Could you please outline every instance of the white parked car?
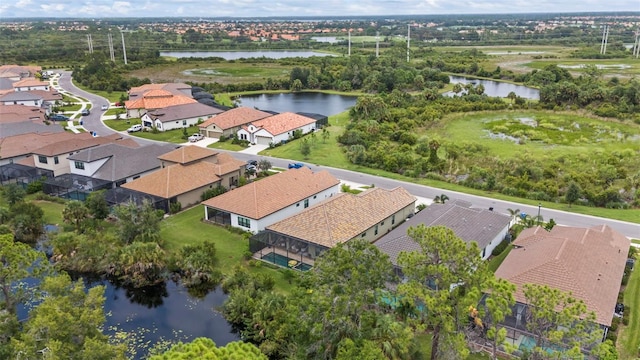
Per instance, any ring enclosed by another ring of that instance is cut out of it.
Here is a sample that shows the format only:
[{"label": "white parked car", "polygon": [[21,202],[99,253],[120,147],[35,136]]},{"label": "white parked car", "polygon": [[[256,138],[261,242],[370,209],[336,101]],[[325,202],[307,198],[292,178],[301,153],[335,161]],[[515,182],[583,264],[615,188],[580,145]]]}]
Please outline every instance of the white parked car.
[{"label": "white parked car", "polygon": [[188,137],[189,142],[196,142],[203,139],[205,137],[202,134],[198,133],[194,133],[194,134]]},{"label": "white parked car", "polygon": [[109,109],[109,105],[103,105],[100,107],[102,108],[100,109],[104,111]]},{"label": "white parked car", "polygon": [[127,132],[130,133],[134,132],[138,132],[142,130],[142,125],[140,124],[136,124],[127,129]]}]

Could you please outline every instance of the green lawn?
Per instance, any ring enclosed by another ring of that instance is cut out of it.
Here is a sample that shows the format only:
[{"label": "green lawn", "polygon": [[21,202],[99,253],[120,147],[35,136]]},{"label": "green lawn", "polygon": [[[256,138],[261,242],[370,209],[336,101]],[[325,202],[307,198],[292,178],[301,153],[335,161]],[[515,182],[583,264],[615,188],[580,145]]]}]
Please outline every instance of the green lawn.
[{"label": "green lawn", "polygon": [[218,142],[220,141],[208,145],[209,149],[210,148],[220,149],[232,151],[238,151],[246,149],[247,148],[243,146],[238,144],[234,144],[230,141]]},{"label": "green lawn", "polygon": [[512,246],[509,246],[499,255],[491,258],[488,262],[488,268],[489,268],[491,272],[495,273],[495,272],[513,248]]},{"label": "green lawn", "polygon": [[126,113],[126,109],[122,108],[109,108],[104,114],[105,116],[122,114]]},{"label": "green lawn", "polygon": [[630,309],[629,325],[620,327],[617,345],[620,360],[632,360],[640,358],[640,272],[636,267],[630,277],[624,293],[624,302]]},{"label": "green lawn", "polygon": [[66,205],[47,201],[34,201],[38,206],[43,209],[44,213],[44,220],[45,224],[49,224],[60,225],[63,223],[62,213],[64,206]]},{"label": "green lawn", "polygon": [[105,125],[112,129],[116,131],[125,131],[130,127],[135,124],[140,124],[141,122],[139,118],[131,118],[133,119],[123,120],[105,120],[103,121]]},{"label": "green lawn", "polygon": [[101,91],[90,89],[77,82],[73,82],[75,86],[83,90],[108,99],[108,101],[112,103],[120,101],[120,99],[122,95],[127,96],[126,92],[113,92]]},{"label": "green lawn", "polygon": [[[160,233],[167,251],[172,252],[178,251],[183,246],[189,244],[200,244],[207,240],[214,241],[219,261],[219,267],[225,275],[229,274],[238,263],[248,266],[243,257],[248,248],[248,243],[239,234],[231,232],[224,228],[216,225],[206,223],[201,220],[204,216],[204,208],[201,204],[172,216],[163,221]],[[269,273],[275,280],[275,289],[280,292],[288,293],[292,287],[284,278],[281,271],[272,268],[264,264],[248,267],[251,273]]]},{"label": "green lawn", "polygon": [[[152,140],[169,142],[174,143],[183,143],[187,141],[187,140],[183,138],[183,133],[182,129],[176,129],[167,131],[155,133],[146,131],[133,133],[131,135],[143,138]],[[190,126],[187,130],[187,136],[200,131],[198,126]]]},{"label": "green lawn", "polygon": [[59,107],[60,110],[63,111],[76,111],[80,110],[81,106],[82,105],[78,104],[72,103],[72,104]]}]

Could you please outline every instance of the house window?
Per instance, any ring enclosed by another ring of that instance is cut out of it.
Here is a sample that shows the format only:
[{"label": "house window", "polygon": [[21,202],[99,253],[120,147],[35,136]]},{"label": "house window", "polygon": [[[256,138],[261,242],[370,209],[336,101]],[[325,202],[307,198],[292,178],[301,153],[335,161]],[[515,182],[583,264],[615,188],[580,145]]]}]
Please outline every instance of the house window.
[{"label": "house window", "polygon": [[47,157],[45,156],[39,155],[38,157],[39,163],[46,164],[47,164]]},{"label": "house window", "polygon": [[250,228],[250,219],[238,216],[238,225],[243,227]]},{"label": "house window", "polygon": [[75,161],[74,165],[76,169],[84,170],[85,169],[84,164],[84,163],[79,161]]},{"label": "house window", "polygon": [[309,206],[309,199],[305,199],[304,202],[304,208],[310,207]]},{"label": "house window", "polygon": [[183,120],[182,125],[185,126],[187,125],[187,121],[185,120]]},{"label": "house window", "polygon": [[392,220],[391,221],[392,225],[395,224],[395,214],[392,215]]},{"label": "house window", "polygon": [[56,155],[54,158],[54,164],[59,164],[59,159]]},{"label": "house window", "polygon": [[374,235],[378,235],[378,229],[379,227],[377,223],[375,226],[374,233]]},{"label": "house window", "polygon": [[383,226],[384,226],[384,221],[382,221],[380,225]]},{"label": "house window", "polygon": [[361,235],[362,238],[366,237],[366,232],[363,232]]}]

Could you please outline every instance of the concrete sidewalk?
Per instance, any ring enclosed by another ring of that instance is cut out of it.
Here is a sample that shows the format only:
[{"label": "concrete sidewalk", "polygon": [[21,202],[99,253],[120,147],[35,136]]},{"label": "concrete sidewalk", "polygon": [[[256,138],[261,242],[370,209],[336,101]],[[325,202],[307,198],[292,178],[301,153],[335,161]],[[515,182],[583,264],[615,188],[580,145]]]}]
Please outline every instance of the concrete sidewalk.
[{"label": "concrete sidewalk", "polygon": [[248,154],[258,155],[258,153],[269,148],[269,146],[267,145],[250,145],[248,148],[237,152]]}]

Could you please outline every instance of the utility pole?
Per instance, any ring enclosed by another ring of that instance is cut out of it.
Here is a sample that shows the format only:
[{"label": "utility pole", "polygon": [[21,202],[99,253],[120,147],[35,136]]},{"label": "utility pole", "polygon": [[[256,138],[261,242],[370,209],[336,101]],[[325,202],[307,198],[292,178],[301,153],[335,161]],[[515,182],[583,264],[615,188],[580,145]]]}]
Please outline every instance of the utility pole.
[{"label": "utility pole", "polygon": [[110,53],[110,58],[112,62],[115,62],[115,58],[114,49],[113,40],[111,32],[109,32],[108,37],[108,41]]},{"label": "utility pole", "polygon": [[349,29],[348,36],[348,55],[350,58],[351,52],[351,29]]},{"label": "utility pole", "polygon": [[121,31],[122,44],[123,50],[124,64],[127,65],[126,48],[125,46],[124,33],[125,32]]},{"label": "utility pole", "polygon": [[[376,58],[380,57],[379,56],[379,32],[376,32]],[[637,40],[637,37],[636,38]]]},{"label": "utility pole", "polygon": [[608,43],[608,39],[610,28],[609,24],[608,26],[607,24],[606,30],[606,34],[604,44],[604,48],[603,55],[606,54],[606,51]]},{"label": "utility pole", "polygon": [[91,34],[87,34],[87,38],[89,53],[92,54],[93,52],[93,47]]},{"label": "utility pole", "polygon": [[601,43],[600,54],[604,54],[605,38],[607,30],[607,25],[604,25],[603,30],[602,38]]},{"label": "utility pole", "polygon": [[640,54],[640,29],[638,29],[635,33],[635,40],[633,50],[632,57],[638,58]]},{"label": "utility pole", "polygon": [[410,60],[410,26],[412,25],[408,24],[408,28],[407,43],[407,62],[411,61]]}]

